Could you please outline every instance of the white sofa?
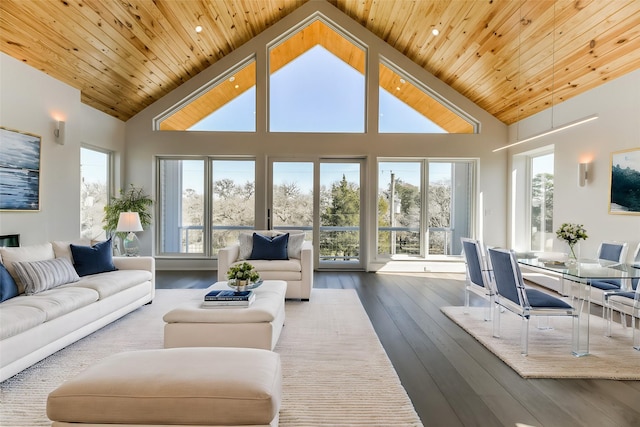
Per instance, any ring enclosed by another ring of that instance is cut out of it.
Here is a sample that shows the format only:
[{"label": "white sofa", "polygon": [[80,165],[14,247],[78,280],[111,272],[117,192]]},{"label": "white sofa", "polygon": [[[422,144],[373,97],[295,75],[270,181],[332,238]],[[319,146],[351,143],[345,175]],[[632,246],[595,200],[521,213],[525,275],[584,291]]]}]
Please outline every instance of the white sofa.
[{"label": "white sofa", "polygon": [[[86,336],[132,311],[153,300],[155,289],[155,265],[153,257],[113,257],[113,263],[118,270],[83,276],[78,281],[61,285],[32,295],[24,295],[24,286],[17,280],[19,295],[0,303],[0,382],[10,377],[72,343]],[[48,260],[64,257],[73,260],[69,244],[90,245],[88,241],[56,242],[14,248],[0,248],[0,260],[14,279],[19,279],[14,267],[14,262],[28,262]]]},{"label": "white sofa", "polygon": [[[263,280],[282,280],[287,282],[286,299],[299,299],[309,301],[313,284],[313,248],[311,242],[304,240],[299,252],[285,260],[240,259],[240,242],[246,242],[241,234],[239,243],[218,250],[218,281],[227,281],[227,272],[232,265],[246,261],[252,264],[258,272]],[[253,230],[249,232],[240,233],[246,236],[252,236],[254,232],[266,236],[274,236],[286,233],[275,230]],[[291,236],[305,233],[300,230],[287,231]]]}]

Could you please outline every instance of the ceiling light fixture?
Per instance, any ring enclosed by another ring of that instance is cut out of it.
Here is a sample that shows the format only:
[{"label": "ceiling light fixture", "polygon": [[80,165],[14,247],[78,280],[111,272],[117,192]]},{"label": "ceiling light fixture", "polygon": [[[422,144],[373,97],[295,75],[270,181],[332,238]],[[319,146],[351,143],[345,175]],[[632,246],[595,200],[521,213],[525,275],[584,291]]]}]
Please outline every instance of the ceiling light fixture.
[{"label": "ceiling light fixture", "polygon": [[434,36],[438,36],[439,34],[439,30],[435,28],[433,30],[432,28],[432,33]]},{"label": "ceiling light fixture", "polygon": [[195,29],[196,33],[200,33],[203,29],[202,26],[199,25],[195,27]]},{"label": "ceiling light fixture", "polygon": [[515,146],[524,143],[546,136],[580,125],[594,120],[598,118],[597,114],[592,115],[563,125],[534,135],[525,139],[516,142],[493,150],[495,152]]}]

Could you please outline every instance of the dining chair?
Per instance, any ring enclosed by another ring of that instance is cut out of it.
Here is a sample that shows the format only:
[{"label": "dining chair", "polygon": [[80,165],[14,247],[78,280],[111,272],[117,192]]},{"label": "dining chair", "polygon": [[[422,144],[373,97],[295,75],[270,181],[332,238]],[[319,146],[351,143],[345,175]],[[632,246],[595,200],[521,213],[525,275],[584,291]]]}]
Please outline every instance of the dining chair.
[{"label": "dining chair", "polygon": [[[597,253],[597,259],[611,261],[620,263],[624,262],[627,250],[627,243],[611,242],[602,242],[599,246]],[[621,289],[622,285],[619,279],[600,279],[591,281],[591,286],[600,289],[604,291],[617,290]]]},{"label": "dining chair", "polygon": [[[631,315],[631,325],[633,332],[633,348],[640,351],[640,285],[639,287],[640,278],[631,279],[631,289],[627,291],[613,291],[605,292],[604,297],[604,312],[607,313],[607,326],[605,335],[610,337],[612,333],[613,311],[615,310],[620,313],[622,326],[626,329],[627,324],[626,315]],[[640,242],[634,252],[633,265],[640,263]]]},{"label": "dining chair", "polygon": [[527,356],[528,349],[529,320],[531,316],[567,316],[576,317],[578,313],[574,307],[562,300],[539,290],[525,287],[521,272],[514,252],[510,250],[490,248],[488,252],[493,271],[493,276],[496,294],[495,299],[496,307],[493,319],[493,337],[500,338],[500,311],[499,307],[503,307],[521,317],[521,354]]},{"label": "dining chair", "polygon": [[491,272],[487,265],[484,257],[481,243],[477,240],[466,238],[461,238],[465,260],[466,274],[465,297],[465,308],[464,313],[469,314],[470,294],[473,293],[482,297],[488,301],[485,312],[485,321],[491,321],[494,304],[494,297],[495,293],[491,280]]}]

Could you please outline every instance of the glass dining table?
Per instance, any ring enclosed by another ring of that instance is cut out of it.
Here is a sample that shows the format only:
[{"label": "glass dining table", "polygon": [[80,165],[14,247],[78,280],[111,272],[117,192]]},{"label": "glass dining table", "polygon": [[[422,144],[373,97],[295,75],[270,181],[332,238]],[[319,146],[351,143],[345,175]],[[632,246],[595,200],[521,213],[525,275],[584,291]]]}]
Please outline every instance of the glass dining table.
[{"label": "glass dining table", "polygon": [[586,259],[580,259],[571,264],[560,261],[546,260],[542,254],[535,256],[528,254],[518,255],[518,263],[524,266],[531,267],[550,272],[560,276],[562,281],[569,281],[569,286],[562,285],[562,289],[569,289],[569,295],[572,299],[572,303],[578,312],[578,316],[574,317],[572,339],[572,353],[576,356],[584,356],[589,354],[589,331],[590,315],[591,281],[606,279],[619,279],[623,290],[631,289],[631,281],[635,278],[640,278],[640,266],[604,260]]}]

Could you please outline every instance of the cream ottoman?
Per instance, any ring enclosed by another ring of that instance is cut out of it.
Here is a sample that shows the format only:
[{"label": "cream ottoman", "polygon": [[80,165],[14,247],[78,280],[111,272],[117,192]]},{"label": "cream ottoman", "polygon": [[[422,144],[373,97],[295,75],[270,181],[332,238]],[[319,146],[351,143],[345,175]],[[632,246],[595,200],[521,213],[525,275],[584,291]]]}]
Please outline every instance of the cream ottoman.
[{"label": "cream ottoman", "polygon": [[64,383],[48,395],[47,416],[53,421],[52,426],[111,426],[115,425],[158,426],[174,425],[187,426],[277,426],[281,401],[282,377],[279,354],[266,350],[230,348],[179,348],[128,352],[117,354],[104,359]]},{"label": "cream ottoman", "polygon": [[254,290],[256,296],[255,300],[249,307],[241,308],[202,308],[203,296],[212,289],[228,289],[226,282],[217,282],[192,300],[166,313],[163,318],[166,323],[164,330],[164,348],[187,347],[241,347],[273,350],[279,338],[285,319],[285,297],[287,285],[285,281],[277,280],[267,280],[259,287]]}]

